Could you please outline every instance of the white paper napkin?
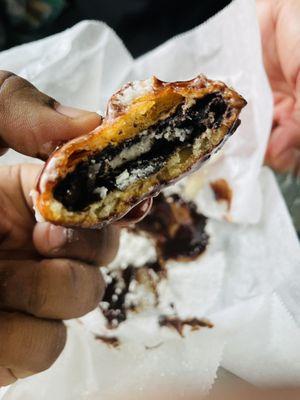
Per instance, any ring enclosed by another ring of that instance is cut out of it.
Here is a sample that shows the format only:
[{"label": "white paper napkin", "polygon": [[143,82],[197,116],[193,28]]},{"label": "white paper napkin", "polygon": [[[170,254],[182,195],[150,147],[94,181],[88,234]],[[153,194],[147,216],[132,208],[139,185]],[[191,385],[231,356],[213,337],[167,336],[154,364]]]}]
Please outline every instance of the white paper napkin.
[{"label": "white paper napkin", "polygon": [[[119,349],[109,349],[86,330],[97,332],[102,322],[97,311],[85,317],[82,326],[75,322],[69,323],[69,339],[63,355],[50,370],[12,385],[3,396],[5,400],[50,399],[69,400],[120,399],[161,398],[165,399],[188,398],[189,393],[209,390],[215,379],[217,370],[220,365],[252,383],[299,383],[300,375],[299,363],[300,353],[298,324],[300,305],[298,286],[294,281],[299,281],[300,251],[298,241],[286,208],[273,176],[269,170],[261,168],[264,153],[270,129],[272,112],[272,98],[263,67],[254,0],[234,0],[232,4],[203,25],[173,39],[137,60],[133,60],[114,32],[101,22],[85,21],[66,31],[43,40],[18,47],[0,54],[0,67],[13,71],[30,80],[41,89],[63,103],[93,110],[104,109],[107,99],[124,81],[143,78],[156,74],[160,79],[173,80],[192,78],[202,71],[212,78],[222,79],[240,91],[249,103],[242,115],[242,124],[238,131],[226,144],[223,151],[201,170],[194,181],[196,187],[194,199],[201,211],[212,218],[209,223],[211,243],[206,253],[191,265],[191,271],[187,272],[183,264],[175,265],[170,276],[168,291],[175,297],[181,314],[195,313],[204,314],[214,322],[214,329],[195,331],[182,340],[176,333],[158,329],[153,315],[141,315],[121,325],[120,337],[124,345]],[[219,178],[226,179],[233,190],[233,202],[229,213],[213,199],[209,183]],[[0,159],[1,163],[25,162],[29,159],[10,152]],[[156,343],[160,339],[164,343],[156,349],[145,351],[145,343]],[[235,224],[224,221],[225,213],[227,219],[231,219]]]}]

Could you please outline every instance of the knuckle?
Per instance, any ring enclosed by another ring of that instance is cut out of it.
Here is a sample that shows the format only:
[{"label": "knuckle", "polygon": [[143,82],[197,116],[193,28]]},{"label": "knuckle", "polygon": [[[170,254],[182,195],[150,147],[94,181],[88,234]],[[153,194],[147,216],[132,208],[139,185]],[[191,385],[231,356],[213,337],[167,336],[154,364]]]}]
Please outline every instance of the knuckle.
[{"label": "knuckle", "polygon": [[39,263],[35,264],[35,265],[32,271],[30,282],[29,294],[28,298],[27,311],[32,314],[38,316],[42,313],[44,307],[47,302],[47,291],[45,286],[43,282],[45,268],[48,264],[43,261]]},{"label": "knuckle", "polygon": [[119,248],[120,234],[120,229],[116,227],[112,226],[108,226],[107,228],[107,232],[108,240],[107,247],[110,249],[109,254],[109,261],[107,262],[112,262],[113,260],[116,256]]},{"label": "knuckle", "polygon": [[81,316],[88,312],[90,307],[89,306],[91,294],[91,287],[86,285],[87,276],[86,265],[80,262],[71,260],[64,260],[64,269],[63,267],[64,274],[64,278],[65,286],[69,295],[70,307],[67,318],[72,318]]},{"label": "knuckle", "polygon": [[10,101],[10,99],[8,95],[12,95],[15,92],[25,87],[30,86],[29,82],[28,82],[24,79],[8,71],[0,71],[0,103],[2,106],[7,102],[5,101]]},{"label": "knuckle", "polygon": [[76,292],[80,290],[80,286],[82,281],[82,277],[84,269],[84,265],[79,262],[67,259],[65,260],[61,260],[62,265],[65,276],[65,279],[69,285],[71,289],[72,289]]},{"label": "knuckle", "polygon": [[0,368],[0,390],[2,386],[7,386],[15,382],[17,379],[13,374],[11,370],[7,368],[1,367]]},{"label": "knuckle", "polygon": [[50,321],[28,316],[21,313],[8,313],[0,312],[0,365],[3,365],[15,368],[19,371],[28,371],[28,375],[37,373],[48,369],[56,360],[64,348],[66,341],[66,328],[61,321]]},{"label": "knuckle", "polygon": [[7,81],[9,79],[16,76],[15,75],[15,74],[9,71],[4,70],[0,70],[0,87],[2,87]]},{"label": "knuckle", "polygon": [[93,267],[89,266],[89,278],[87,281],[87,286],[85,290],[86,296],[84,313],[90,312],[96,308],[101,300],[104,294],[104,282],[101,274],[98,268]]},{"label": "knuckle", "polygon": [[94,265],[100,265],[103,259],[103,254],[101,247],[103,246],[97,246],[97,244],[96,243],[92,243],[89,247],[89,253],[88,258],[89,256],[90,262]]},{"label": "knuckle", "polygon": [[99,303],[102,299],[104,295],[105,289],[105,283],[101,273],[98,269],[96,270],[95,271],[96,275],[94,280],[95,284],[94,299],[93,298],[92,309],[93,309],[97,307]]},{"label": "knuckle", "polygon": [[89,267],[89,282],[88,282],[90,290],[85,291],[88,293],[87,304],[88,311],[91,311],[97,307],[103,296],[104,292],[104,282],[102,278],[102,276],[100,272],[97,268],[93,267]]},{"label": "knuckle", "polygon": [[7,305],[8,301],[8,297],[10,292],[10,288],[8,286],[9,281],[13,274],[13,269],[8,266],[7,264],[2,264],[1,262],[0,267],[0,307],[3,306]]},{"label": "knuckle", "polygon": [[53,358],[53,362],[57,358],[62,351],[64,347],[66,342],[67,334],[65,325],[61,322],[57,322],[55,321],[52,323],[56,325],[55,331],[55,335],[50,353],[50,356],[51,354]]},{"label": "knuckle", "polygon": [[101,231],[99,232],[100,236],[98,238],[97,242],[97,246],[95,246],[95,250],[96,254],[95,256],[96,264],[100,266],[106,265],[110,263],[115,257],[117,253],[119,245],[119,229],[112,227],[106,227]]},{"label": "knuckle", "polygon": [[13,230],[12,222],[7,218],[7,212],[4,201],[3,202],[0,195],[0,249],[5,247],[6,243],[10,240],[12,236]]},{"label": "knuckle", "polygon": [[105,286],[104,281],[100,272],[97,268],[93,267],[90,267],[94,269],[91,271],[90,278],[89,286],[90,288],[88,292],[87,290],[88,296],[88,298],[86,302],[86,308],[85,313],[89,312],[95,309],[99,304],[104,294],[104,292]]},{"label": "knuckle", "polygon": [[77,261],[67,260],[67,262],[65,270],[67,275],[66,277],[70,286],[70,291],[73,295],[73,307],[77,317],[81,316],[96,308],[104,293],[104,284],[98,269],[89,265],[78,262]]},{"label": "knuckle", "polygon": [[51,366],[56,360],[59,356],[63,350],[66,342],[67,334],[65,325],[61,322],[57,321],[50,321],[46,323],[50,324],[49,325],[48,334],[47,346],[44,346],[44,352],[43,350],[42,360],[34,368],[33,372],[37,373],[46,370],[51,367]]},{"label": "knuckle", "polygon": [[12,348],[13,346],[16,329],[16,321],[18,317],[18,313],[10,313],[0,312],[0,365],[2,360],[6,361],[10,356],[12,352]]}]

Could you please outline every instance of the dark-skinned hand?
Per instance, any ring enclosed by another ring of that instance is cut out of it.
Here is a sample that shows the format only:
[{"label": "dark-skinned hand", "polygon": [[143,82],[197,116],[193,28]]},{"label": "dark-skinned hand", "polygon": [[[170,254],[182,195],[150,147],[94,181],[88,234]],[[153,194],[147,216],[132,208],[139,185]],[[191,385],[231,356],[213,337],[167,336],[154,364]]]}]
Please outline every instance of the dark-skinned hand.
[{"label": "dark-skinned hand", "polygon": [[[151,200],[145,201],[134,209],[122,220],[101,230],[73,229],[52,225],[48,223],[36,223],[29,194],[34,187],[41,165],[0,166],[0,387],[13,383],[16,379],[26,377],[44,370],[51,366],[63,349],[66,341],[66,328],[61,320],[79,317],[94,309],[99,302],[104,292],[105,286],[97,266],[104,265],[111,261],[117,252],[120,226],[142,218],[151,206]],[[45,159],[59,143],[88,132],[97,127],[102,120],[96,113],[65,107],[39,91],[27,81],[8,72],[0,71],[0,150],[2,155],[8,147],[29,156]]]}]

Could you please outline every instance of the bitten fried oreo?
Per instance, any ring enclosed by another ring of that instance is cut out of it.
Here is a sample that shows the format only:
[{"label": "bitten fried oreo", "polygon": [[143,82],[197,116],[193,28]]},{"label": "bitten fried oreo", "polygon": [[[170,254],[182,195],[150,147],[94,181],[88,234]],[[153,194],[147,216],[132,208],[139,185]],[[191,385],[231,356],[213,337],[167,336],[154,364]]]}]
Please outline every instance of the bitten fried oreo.
[{"label": "bitten fried oreo", "polygon": [[169,83],[161,81],[154,77],[147,80],[127,84],[110,99],[106,115],[101,125],[89,134],[79,137],[65,144],[53,153],[46,164],[41,174],[34,197],[36,210],[44,219],[53,223],[73,226],[100,227],[121,217],[142,200],[158,192],[187,173],[196,169],[215,152],[236,129],[240,122],[238,116],[246,101],[238,93],[221,82],[210,80],[201,75],[190,81]]}]

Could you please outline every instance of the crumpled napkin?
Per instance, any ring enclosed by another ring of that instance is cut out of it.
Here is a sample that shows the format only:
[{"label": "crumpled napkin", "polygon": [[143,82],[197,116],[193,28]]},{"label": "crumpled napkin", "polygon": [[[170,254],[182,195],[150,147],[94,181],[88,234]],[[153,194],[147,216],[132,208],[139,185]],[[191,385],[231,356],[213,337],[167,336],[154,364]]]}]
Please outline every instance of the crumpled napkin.
[{"label": "crumpled napkin", "polygon": [[107,100],[123,83],[131,80],[147,78],[152,75],[164,80],[181,80],[193,78],[200,73],[206,73],[208,77],[222,80],[231,85],[245,97],[249,104],[241,114],[242,123],[238,133],[234,135],[224,147],[199,173],[197,179],[200,191],[199,204],[202,212],[211,217],[223,219],[225,209],[216,202],[210,188],[210,183],[220,178],[226,179],[233,192],[232,206],[227,216],[231,221],[256,223],[259,219],[261,211],[261,196],[258,184],[258,178],[270,129],[272,116],[272,97],[263,66],[258,27],[255,14],[255,5],[253,0],[237,0],[217,15],[199,27],[172,39],[156,49],[134,61],[114,32],[103,23],[88,21],[83,21],[67,31],[39,41],[23,45],[0,54],[0,64],[2,69],[12,70],[35,84],[38,88],[67,105],[105,112]]},{"label": "crumpled napkin", "polygon": [[[299,384],[300,376],[299,318],[300,302],[298,289],[300,257],[299,243],[286,208],[272,173],[266,168],[261,167],[271,124],[272,98],[263,67],[254,0],[236,0],[203,25],[175,38],[136,60],[132,58],[114,32],[102,22],[85,21],[60,34],[1,53],[0,58],[1,68],[11,70],[30,80],[39,88],[65,104],[95,110],[104,110],[108,97],[124,82],[156,74],[160,79],[174,80],[191,78],[201,72],[234,86],[248,100],[248,105],[241,115],[242,123],[238,131],[226,144],[223,150],[195,175],[185,181],[186,185],[193,187],[193,198],[199,210],[210,217],[208,228],[212,242],[204,255],[192,264],[175,263],[171,269],[168,290],[177,300],[177,308],[182,315],[191,313],[204,315],[214,323],[214,328],[185,334],[184,340],[175,332],[158,330],[155,315],[140,315],[121,325],[119,334],[123,345],[118,349],[112,349],[94,339],[94,333],[101,331],[101,318],[97,310],[78,321],[68,322],[69,336],[67,345],[62,355],[50,370],[12,385],[2,394],[5,400],[49,399],[72,400],[153,398],[174,399],[208,391],[216,378],[217,370],[221,366],[253,384]],[[220,178],[225,179],[232,189],[233,197],[230,209],[215,200],[210,184]],[[11,151],[0,159],[2,163],[23,162],[29,160]],[[164,344],[147,351],[144,344],[154,346],[161,342]]]}]

